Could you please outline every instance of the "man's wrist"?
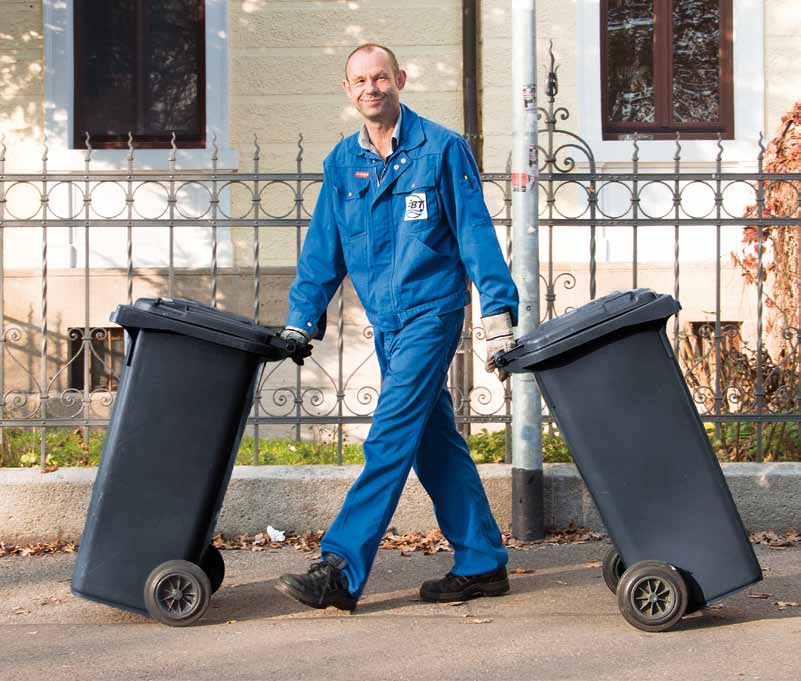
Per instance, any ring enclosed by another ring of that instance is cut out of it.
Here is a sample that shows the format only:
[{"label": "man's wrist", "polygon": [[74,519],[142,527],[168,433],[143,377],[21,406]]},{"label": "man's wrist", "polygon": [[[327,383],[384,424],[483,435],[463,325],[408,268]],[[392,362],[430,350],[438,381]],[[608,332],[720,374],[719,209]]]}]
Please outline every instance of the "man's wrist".
[{"label": "man's wrist", "polygon": [[505,312],[486,316],[481,318],[482,326],[486,340],[492,340],[498,338],[513,336],[513,332],[510,313],[507,311]]},{"label": "man's wrist", "polygon": [[300,328],[288,325],[284,327],[281,336],[287,338],[293,338],[297,340],[301,340],[301,338],[303,342],[308,342],[310,339],[310,335],[304,330]]}]

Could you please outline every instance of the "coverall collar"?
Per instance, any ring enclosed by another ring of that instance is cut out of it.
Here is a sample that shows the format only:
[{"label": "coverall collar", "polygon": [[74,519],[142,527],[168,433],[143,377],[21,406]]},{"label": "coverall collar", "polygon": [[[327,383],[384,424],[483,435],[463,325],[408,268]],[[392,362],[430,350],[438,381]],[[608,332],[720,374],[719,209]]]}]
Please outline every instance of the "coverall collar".
[{"label": "coverall collar", "polygon": [[[417,147],[424,143],[426,139],[419,116],[405,104],[401,103],[401,113],[399,117],[401,125],[398,147],[392,152],[403,151],[407,151]],[[357,155],[364,156],[371,153],[359,145],[359,137],[357,134],[356,139],[355,151]]]},{"label": "coverall collar", "polygon": [[[366,124],[362,126],[357,139],[359,146],[363,149],[374,153],[380,155],[377,149],[370,139]],[[390,155],[395,151],[398,145],[401,133],[401,128],[403,116],[403,112],[401,107],[392,135]]]}]

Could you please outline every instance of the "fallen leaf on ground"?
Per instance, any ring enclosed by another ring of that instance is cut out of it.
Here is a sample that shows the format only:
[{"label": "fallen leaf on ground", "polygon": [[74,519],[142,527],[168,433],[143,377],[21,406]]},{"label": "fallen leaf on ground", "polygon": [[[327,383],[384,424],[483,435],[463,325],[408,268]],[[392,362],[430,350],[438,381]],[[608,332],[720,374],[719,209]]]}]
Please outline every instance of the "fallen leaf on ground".
[{"label": "fallen leaf on ground", "polygon": [[383,537],[380,545],[380,549],[390,549],[400,550],[402,555],[407,556],[416,551],[421,551],[426,555],[431,555],[441,552],[452,552],[452,547],[437,528],[426,533],[418,532],[411,532],[400,534],[392,527]]},{"label": "fallen leaf on ground", "polygon": [[511,574],[531,574],[536,572],[536,570],[532,568],[516,568],[511,570],[510,571]]},{"label": "fallen leaf on ground", "polygon": [[599,541],[606,538],[606,534],[595,532],[586,528],[580,528],[571,522],[566,530],[548,533],[543,539],[529,542],[522,541],[512,537],[510,533],[503,533],[503,542],[506,547],[519,550],[528,550],[533,546],[544,544],[582,544],[594,541]]},{"label": "fallen leaf on ground", "polygon": [[484,624],[493,622],[493,620],[489,618],[485,618],[487,619],[471,619],[466,621],[467,624]]},{"label": "fallen leaf on ground", "polygon": [[228,620],[224,623],[228,625],[232,624],[237,623],[237,620],[233,619],[232,620]]},{"label": "fallen leaf on ground", "polygon": [[772,602],[781,610],[791,607],[801,607],[801,603],[792,601],[785,601],[780,600]]},{"label": "fallen leaf on ground", "polygon": [[68,542],[59,540],[54,542],[22,545],[6,544],[0,541],[0,557],[11,555],[16,555],[26,557],[57,553],[76,553],[79,545],[73,542]]},{"label": "fallen leaf on ground", "polygon": [[460,606],[465,605],[466,601],[457,601],[455,602],[451,602],[447,604],[451,607],[456,607]]},{"label": "fallen leaf on ground", "polygon": [[751,543],[768,545],[771,548],[783,548],[796,545],[801,545],[801,532],[793,529],[781,533],[771,530],[750,533],[749,538]]},{"label": "fallen leaf on ground", "polygon": [[602,562],[598,561],[593,561],[585,563],[584,562],[584,567],[589,568],[601,568],[602,566]]},{"label": "fallen leaf on ground", "polygon": [[766,599],[772,596],[773,596],[773,594],[765,593],[749,593],[748,596],[749,598],[758,599]]}]

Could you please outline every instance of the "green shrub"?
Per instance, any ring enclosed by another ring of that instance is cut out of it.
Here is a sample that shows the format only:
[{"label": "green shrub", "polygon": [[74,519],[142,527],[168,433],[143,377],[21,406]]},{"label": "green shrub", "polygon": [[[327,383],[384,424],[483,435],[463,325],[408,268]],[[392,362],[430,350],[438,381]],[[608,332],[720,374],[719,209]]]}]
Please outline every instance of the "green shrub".
[{"label": "green shrub", "polygon": [[[79,428],[48,428],[46,432],[47,444],[47,465],[61,467],[84,466],[97,466],[100,461],[105,433],[104,429],[90,429],[88,442],[84,442],[83,429]],[[259,464],[277,465],[332,464],[337,462],[336,442],[328,431],[321,441],[298,441],[288,438],[259,440]],[[728,422],[719,424],[720,437],[716,436],[714,424],[706,424],[706,430],[719,461],[757,461],[757,425],[749,422]],[[2,433],[2,444],[0,448],[0,467],[35,467],[39,465],[41,430],[32,428],[5,428]],[[801,461],[801,424],[789,422],[763,424],[763,461]],[[506,433],[504,429],[490,432],[485,428],[479,432],[469,435],[466,440],[475,463],[504,463],[505,457]],[[564,441],[556,430],[550,434],[546,429],[542,437],[544,463],[572,463],[572,458]],[[236,460],[237,465],[250,465],[254,463],[254,437],[244,436]],[[361,464],[364,460],[362,444],[344,443],[342,464]]]},{"label": "green shrub", "polygon": [[[324,442],[298,441],[291,439],[274,439],[270,440],[259,438],[259,463],[269,465],[337,464],[337,447],[335,442]],[[254,465],[254,438],[250,436],[244,436],[236,460],[237,465]],[[342,460],[343,464],[354,464],[363,463],[364,459],[361,445],[346,443],[343,447]]]},{"label": "green shrub", "polygon": [[[88,443],[84,442],[82,429],[48,428],[46,432],[47,458],[47,465],[62,467],[79,466],[95,466],[99,464],[105,431],[90,430]],[[41,431],[37,429],[9,428],[3,430],[2,446],[0,450],[0,467],[33,467],[39,465]]]},{"label": "green shrub", "polygon": [[[491,432],[483,428],[479,433],[469,435],[467,441],[472,457],[476,463],[503,463],[505,459],[505,452],[506,436],[505,429]],[[561,436],[556,433],[550,435],[546,430],[542,436],[543,458],[544,463],[572,463],[572,458]]]}]

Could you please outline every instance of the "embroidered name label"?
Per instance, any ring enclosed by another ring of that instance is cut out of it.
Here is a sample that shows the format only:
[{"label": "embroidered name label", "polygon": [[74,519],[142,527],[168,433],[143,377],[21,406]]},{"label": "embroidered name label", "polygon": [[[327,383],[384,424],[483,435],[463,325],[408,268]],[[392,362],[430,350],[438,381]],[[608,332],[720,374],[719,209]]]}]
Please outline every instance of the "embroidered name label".
[{"label": "embroidered name label", "polygon": [[355,177],[360,178],[368,178],[369,176],[369,172],[367,171],[356,171],[354,174]]},{"label": "embroidered name label", "polygon": [[426,193],[413,193],[406,196],[405,199],[406,205],[404,217],[404,221],[419,220],[428,218],[426,199]]}]

